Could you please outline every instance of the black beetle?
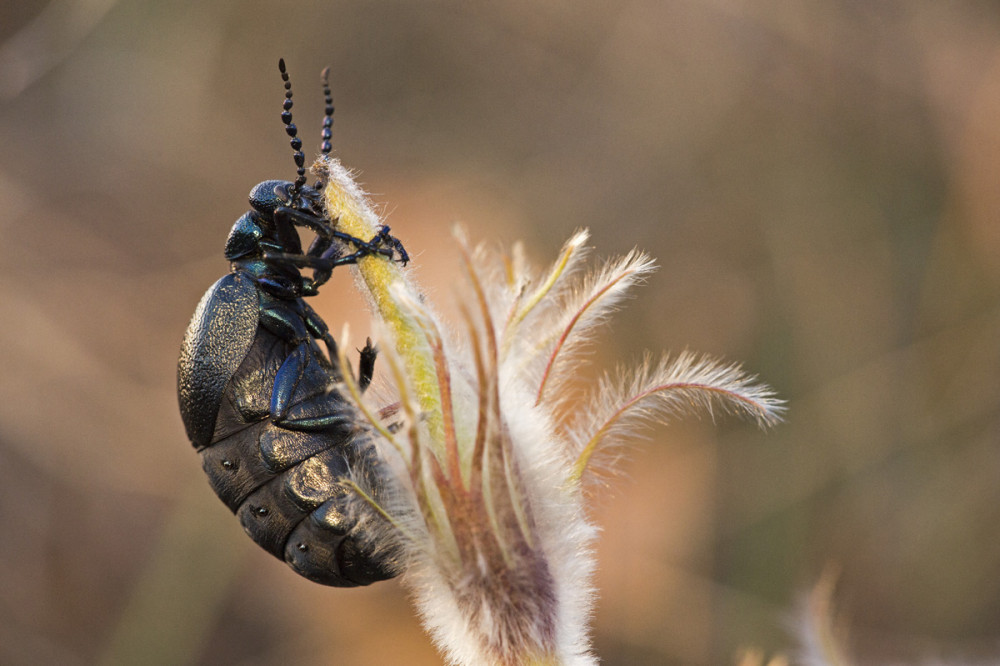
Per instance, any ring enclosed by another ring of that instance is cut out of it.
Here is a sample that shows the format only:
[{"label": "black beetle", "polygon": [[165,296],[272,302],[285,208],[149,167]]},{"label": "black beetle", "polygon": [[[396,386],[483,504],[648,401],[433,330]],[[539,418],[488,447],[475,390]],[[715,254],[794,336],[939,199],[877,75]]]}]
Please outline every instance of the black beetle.
[{"label": "black beetle", "polygon": [[[304,300],[329,279],[333,268],[370,254],[409,260],[401,244],[384,228],[369,242],[339,232],[324,216],[321,182],[307,187],[301,141],[291,117],[291,87],[283,59],[279,64],[285,91],[282,119],[291,141],[298,175],[294,182],[271,180],[256,185],[248,196],[251,207],[233,226],[224,250],[233,269],[206,291],[185,334],[178,366],[178,393],[181,413],[189,439],[202,456],[203,466],[217,495],[239,518],[245,530],[259,545],[286,562],[298,573],[314,581],[335,586],[364,585],[396,575],[392,554],[378,551],[364,533],[366,523],[377,518],[356,515],[358,503],[342,480],[350,477],[377,491],[378,461],[362,419],[338,387],[349,368],[339,367],[335,342],[324,322]],[[326,69],[322,76],[326,106],[320,152],[329,155],[333,108]],[[372,377],[376,353],[370,341],[360,353],[358,386],[365,389]],[[308,228],[317,235],[308,251],[303,253],[297,227]],[[312,277],[303,276],[299,267],[313,268]]]}]

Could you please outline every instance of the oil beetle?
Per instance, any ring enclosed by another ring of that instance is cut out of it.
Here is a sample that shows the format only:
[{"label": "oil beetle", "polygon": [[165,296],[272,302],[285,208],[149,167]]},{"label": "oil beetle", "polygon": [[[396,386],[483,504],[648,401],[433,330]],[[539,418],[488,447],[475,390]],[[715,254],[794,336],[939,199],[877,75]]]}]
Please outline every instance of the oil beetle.
[{"label": "oil beetle", "polygon": [[[283,59],[278,64],[286,92],[281,116],[294,153],[297,175],[295,182],[269,180],[256,185],[249,194],[250,210],[235,222],[224,248],[232,271],[217,281],[201,299],[184,338],[178,366],[178,392],[181,414],[189,439],[202,456],[203,467],[216,494],[236,514],[245,530],[257,543],[308,579],[333,586],[365,585],[397,574],[392,555],[378,551],[365,536],[365,524],[377,517],[360,513],[342,479],[352,478],[377,493],[378,462],[369,433],[360,425],[363,421],[338,387],[349,368],[339,367],[334,340],[324,322],[304,300],[329,279],[333,268],[372,254],[408,262],[404,247],[384,228],[369,242],[340,232],[324,214],[321,193],[324,183],[307,186],[301,140],[292,121],[292,89]],[[321,76],[326,105],[320,153],[329,155],[333,110],[326,69]],[[360,352],[358,385],[363,389],[371,382],[376,354],[370,341]],[[304,253],[297,228],[311,230],[317,237]],[[311,278],[301,274],[301,268],[312,268]]]}]

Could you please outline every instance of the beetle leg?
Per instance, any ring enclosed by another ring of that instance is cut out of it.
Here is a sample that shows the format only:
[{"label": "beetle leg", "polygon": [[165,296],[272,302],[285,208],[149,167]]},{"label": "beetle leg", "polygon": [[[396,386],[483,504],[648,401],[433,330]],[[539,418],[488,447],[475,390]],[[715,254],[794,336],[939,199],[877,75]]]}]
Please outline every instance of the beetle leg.
[{"label": "beetle leg", "polygon": [[344,397],[330,387],[331,378],[326,368],[317,361],[309,344],[303,343],[298,346],[282,364],[277,373],[271,399],[270,414],[274,424],[290,430],[313,431],[350,426],[353,416],[345,407],[346,403]]},{"label": "beetle leg", "polygon": [[[411,259],[400,241],[389,233],[390,229],[389,225],[382,225],[370,241],[358,243],[358,239],[333,229],[332,236],[354,244],[360,249],[355,254],[365,251],[372,254],[380,254],[393,260],[395,254],[399,253],[399,259],[405,266]],[[329,249],[324,255],[329,254]]]},{"label": "beetle leg", "polygon": [[[330,246],[334,237],[334,230],[325,219],[298,209],[286,206],[280,206],[273,212],[273,218],[279,230],[292,230],[296,226],[307,228],[316,233],[316,238],[307,253],[308,256],[321,256]],[[301,251],[286,252],[290,245],[285,245],[281,247],[268,247],[262,243],[266,255],[269,251],[284,252],[291,254],[301,254]],[[329,275],[314,277],[313,285],[318,286],[324,283],[329,279]],[[296,236],[295,240],[298,241],[297,234],[292,234]],[[325,272],[329,269],[321,269]]]},{"label": "beetle leg", "polygon": [[288,206],[280,206],[275,209],[273,214],[275,222],[280,225],[299,226],[307,228],[319,235],[328,236],[332,229],[323,218],[299,210]]},{"label": "beetle leg", "polygon": [[312,308],[304,300],[302,304],[304,312],[304,320],[309,331],[313,337],[323,340],[327,348],[328,356],[331,363],[335,363],[338,355],[336,341],[330,333],[326,324]]},{"label": "beetle leg", "polygon": [[291,311],[279,299],[270,299],[261,304],[258,315],[261,324],[269,331],[275,335],[293,344],[297,341],[305,339],[310,335],[301,317]]},{"label": "beetle leg", "polygon": [[308,346],[300,344],[286,359],[280,367],[276,375],[270,403],[270,413],[276,424],[285,420],[298,392],[308,366]]},{"label": "beetle leg", "polygon": [[[322,256],[330,251],[333,241],[332,237],[328,236],[317,235],[311,244],[306,256],[318,257]],[[332,268],[325,268],[314,267],[311,282],[310,282],[312,289],[316,290],[330,279],[332,272]]]},{"label": "beetle leg", "polygon": [[370,242],[375,245],[381,246],[384,244],[388,245],[391,250],[399,253],[400,261],[404,266],[410,261],[410,257],[399,239],[390,235],[390,227],[387,225],[382,225],[377,234]]},{"label": "beetle leg", "polygon": [[265,252],[264,259],[268,261],[283,262],[300,267],[326,269],[332,269],[339,266],[356,264],[357,259],[372,253],[362,250],[343,257],[332,257],[328,258],[282,252]]},{"label": "beetle leg", "polygon": [[377,351],[370,338],[367,338],[365,347],[360,350],[358,385],[361,391],[365,391],[370,384],[374,373],[374,366],[377,354]]},{"label": "beetle leg", "polygon": [[[398,252],[400,261],[405,265],[409,260],[409,256],[399,240],[389,234],[389,227],[384,225],[370,241],[364,241],[349,234],[332,229],[318,218],[287,207],[281,207],[275,213],[275,219],[286,223],[297,223],[317,231],[318,239],[306,254],[281,251],[282,249],[265,247],[264,257],[267,261],[286,262],[299,267],[306,267],[319,271],[313,281],[313,287],[317,287],[329,279],[329,271],[338,266],[356,264],[357,260],[363,257],[377,254],[392,259]],[[340,247],[332,243],[333,238],[353,245],[357,248],[352,254],[342,255]]]}]

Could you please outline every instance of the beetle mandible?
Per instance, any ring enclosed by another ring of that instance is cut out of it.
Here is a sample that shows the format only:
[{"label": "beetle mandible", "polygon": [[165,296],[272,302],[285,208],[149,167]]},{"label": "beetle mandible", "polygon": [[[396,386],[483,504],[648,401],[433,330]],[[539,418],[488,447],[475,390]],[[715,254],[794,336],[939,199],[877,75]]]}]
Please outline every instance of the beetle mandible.
[{"label": "beetle mandible", "polygon": [[[278,63],[286,93],[281,116],[293,150],[297,173],[296,181],[266,180],[253,188],[248,198],[252,209],[235,221],[225,246],[225,256],[231,263],[231,272],[218,280],[201,299],[185,335],[178,366],[178,392],[181,414],[189,439],[202,456],[203,467],[216,494],[237,515],[248,535],[272,554],[286,561],[296,572],[319,583],[338,586],[364,585],[396,575],[392,556],[375,550],[364,534],[366,518],[358,515],[343,479],[351,476],[367,478],[367,485],[377,489],[377,456],[356,412],[338,387],[349,368],[340,368],[334,340],[324,322],[303,299],[314,294],[330,278],[333,268],[372,254],[407,262],[409,256],[385,226],[369,242],[343,233],[325,216],[321,194],[324,183],[307,186],[301,140],[292,121],[292,90],[283,59]],[[333,107],[326,68],[321,76],[326,105],[320,153],[329,155]],[[371,382],[376,354],[370,340],[360,352],[358,385],[363,389]],[[300,226],[317,235],[304,253],[298,233]],[[303,275],[300,268],[312,268],[312,277]]]}]

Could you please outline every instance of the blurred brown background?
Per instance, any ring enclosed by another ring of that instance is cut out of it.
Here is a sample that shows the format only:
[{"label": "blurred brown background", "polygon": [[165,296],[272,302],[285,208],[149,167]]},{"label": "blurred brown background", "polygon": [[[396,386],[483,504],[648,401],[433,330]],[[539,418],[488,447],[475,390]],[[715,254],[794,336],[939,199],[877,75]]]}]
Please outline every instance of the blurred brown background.
[{"label": "blurred brown background", "polygon": [[[181,337],[200,295],[227,268],[221,248],[254,183],[295,173],[279,116],[282,93],[276,60],[287,58],[296,95],[295,118],[311,150],[319,145],[319,69],[332,64],[336,151],[382,203],[432,294],[450,299],[450,225],[461,219],[477,238],[506,242],[523,238],[537,261],[548,260],[574,228],[590,226],[599,255],[643,247],[663,266],[611,328],[597,359],[606,367],[649,351],[693,349],[743,362],[790,401],[787,422],[766,434],[733,420],[680,422],[636,447],[614,491],[595,498],[594,517],[603,527],[594,644],[606,664],[726,664],[744,645],[790,654],[797,604],[829,564],[841,569],[838,602],[851,626],[851,646],[865,661],[1000,660],[1000,4],[995,2],[644,0],[629,2],[256,2],[206,3],[180,0],[6,1],[0,9],[0,664],[440,664],[395,581],[361,590],[330,590],[307,582],[252,544],[206,483],[177,415],[174,372]],[[345,271],[313,304],[337,332],[346,319],[359,337],[368,327]]]}]

